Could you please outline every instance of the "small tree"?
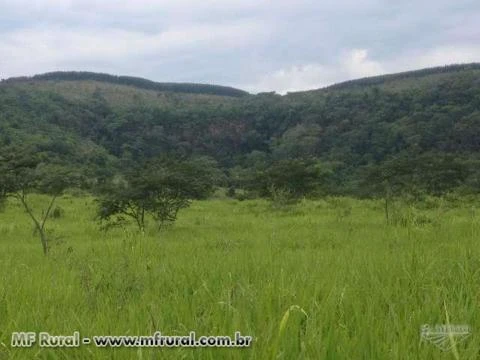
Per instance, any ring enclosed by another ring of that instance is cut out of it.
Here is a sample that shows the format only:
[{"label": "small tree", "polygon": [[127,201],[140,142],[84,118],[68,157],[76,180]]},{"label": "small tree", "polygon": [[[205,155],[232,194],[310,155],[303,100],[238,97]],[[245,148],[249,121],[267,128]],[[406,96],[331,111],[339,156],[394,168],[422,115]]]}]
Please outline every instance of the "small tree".
[{"label": "small tree", "polygon": [[305,160],[288,159],[279,161],[274,163],[263,172],[259,172],[255,175],[254,180],[253,187],[258,188],[261,195],[273,198],[277,195],[275,192],[282,191],[284,196],[293,199],[299,199],[312,193],[320,188],[324,176],[318,163],[311,159]]},{"label": "small tree", "polygon": [[159,227],[175,222],[179,211],[189,206],[192,199],[204,198],[213,192],[214,187],[218,174],[215,164],[209,160],[204,158],[182,161],[165,158],[147,162],[142,167],[133,167],[123,175],[123,181],[112,182],[102,189],[99,201],[99,209],[98,216],[101,222],[106,222],[105,228],[125,223],[128,218],[133,219],[141,232],[145,231],[146,216],[149,215],[157,222]]},{"label": "small tree", "polygon": [[108,184],[101,189],[102,196],[99,202],[98,218],[102,221],[106,222],[104,229],[107,230],[111,227],[120,225],[126,223],[127,221],[126,217],[134,219],[140,231],[144,232],[145,227],[146,201],[145,197],[136,189],[126,184]]},{"label": "small tree", "polygon": [[[35,147],[20,147],[11,146],[0,149],[0,198],[3,202],[9,197],[19,201],[34,224],[35,230],[39,235],[41,242],[44,254],[47,255],[49,250],[48,239],[46,235],[45,225],[56,200],[61,195],[65,189],[74,183],[72,172],[66,168],[60,165],[49,164],[45,162],[46,159],[45,154],[39,153]],[[50,199],[41,215],[36,214],[30,202],[30,195],[33,193],[41,193],[49,195]]]}]

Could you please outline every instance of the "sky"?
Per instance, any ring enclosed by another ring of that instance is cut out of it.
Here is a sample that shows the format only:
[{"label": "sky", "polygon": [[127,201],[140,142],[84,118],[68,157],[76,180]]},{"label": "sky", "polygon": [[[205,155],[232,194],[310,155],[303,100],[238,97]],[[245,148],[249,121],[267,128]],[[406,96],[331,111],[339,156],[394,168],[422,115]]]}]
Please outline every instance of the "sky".
[{"label": "sky", "polygon": [[314,89],[351,79],[456,63],[480,62],[480,0],[474,0],[270,0],[21,0],[0,1],[0,78],[31,75],[53,71],[90,71],[142,77],[161,82],[194,82],[233,86],[255,93],[265,91],[287,92]]}]

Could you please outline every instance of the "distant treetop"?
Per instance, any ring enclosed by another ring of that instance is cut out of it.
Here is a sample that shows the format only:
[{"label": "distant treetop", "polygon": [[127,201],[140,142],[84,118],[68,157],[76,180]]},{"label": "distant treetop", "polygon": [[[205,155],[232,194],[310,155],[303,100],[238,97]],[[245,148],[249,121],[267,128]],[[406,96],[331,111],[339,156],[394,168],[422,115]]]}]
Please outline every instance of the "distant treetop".
[{"label": "distant treetop", "polygon": [[118,76],[101,73],[85,72],[78,72],[74,71],[64,72],[60,71],[58,72],[53,72],[37,75],[30,77],[16,77],[2,80],[2,83],[9,83],[35,81],[97,81],[130,86],[149,90],[182,93],[206,94],[223,96],[240,97],[250,95],[245,91],[231,87],[207,84],[183,83],[160,83],[137,77],[123,76]]}]

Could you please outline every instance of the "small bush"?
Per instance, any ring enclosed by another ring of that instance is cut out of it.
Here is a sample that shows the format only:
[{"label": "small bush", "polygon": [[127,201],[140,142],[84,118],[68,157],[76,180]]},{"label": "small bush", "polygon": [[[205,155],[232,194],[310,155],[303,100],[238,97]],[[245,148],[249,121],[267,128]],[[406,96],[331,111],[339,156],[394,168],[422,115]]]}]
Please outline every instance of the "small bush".
[{"label": "small bush", "polygon": [[271,204],[273,209],[282,210],[288,210],[292,206],[297,204],[300,200],[300,198],[294,196],[292,192],[286,189],[280,188],[271,187],[270,192],[271,200]]}]

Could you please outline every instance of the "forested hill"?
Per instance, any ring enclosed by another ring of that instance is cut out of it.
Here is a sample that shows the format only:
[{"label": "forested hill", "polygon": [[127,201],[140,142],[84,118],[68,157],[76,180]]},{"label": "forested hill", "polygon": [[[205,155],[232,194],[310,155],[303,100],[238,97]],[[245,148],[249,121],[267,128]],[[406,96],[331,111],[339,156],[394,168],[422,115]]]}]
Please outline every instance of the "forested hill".
[{"label": "forested hill", "polygon": [[224,175],[220,180],[223,185],[250,190],[252,194],[268,195],[271,188],[284,188],[299,194],[336,194],[373,195],[386,191],[428,192],[438,194],[454,190],[479,191],[480,185],[480,64],[450,66],[351,81],[318,90],[293,93],[283,96],[272,93],[250,95],[240,90],[197,85],[180,92],[182,85],[158,84],[139,79],[87,73],[57,73],[4,81],[0,85],[0,152],[13,144],[34,145],[49,161],[66,163],[82,169],[89,178],[96,179],[119,172],[126,166],[163,155],[182,158],[208,157],[217,162]]},{"label": "forested hill", "polygon": [[469,70],[476,71],[480,70],[480,63],[469,63],[471,64],[449,65],[404,72],[377,76],[369,77],[347,81],[332,85],[324,88],[328,90],[351,89],[356,88],[364,88],[370,86],[385,86],[392,85],[393,87],[398,86],[399,83],[410,80],[422,82],[422,78],[427,81],[434,81],[440,77],[456,76],[460,73],[468,73]]},{"label": "forested hill", "polygon": [[224,96],[232,96],[236,97],[248,95],[245,91],[230,87],[206,84],[184,83],[160,83],[137,77],[123,76],[116,76],[102,73],[84,72],[53,72],[45,74],[37,75],[31,77],[20,77],[7,79],[2,82],[9,84],[10,83],[41,81],[97,81],[106,83],[131,86],[142,89],[166,92],[204,94],[208,94]]}]

